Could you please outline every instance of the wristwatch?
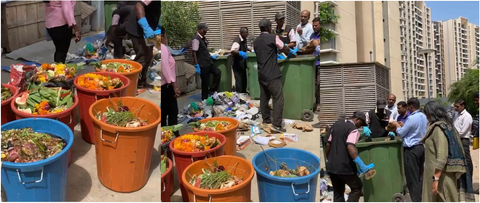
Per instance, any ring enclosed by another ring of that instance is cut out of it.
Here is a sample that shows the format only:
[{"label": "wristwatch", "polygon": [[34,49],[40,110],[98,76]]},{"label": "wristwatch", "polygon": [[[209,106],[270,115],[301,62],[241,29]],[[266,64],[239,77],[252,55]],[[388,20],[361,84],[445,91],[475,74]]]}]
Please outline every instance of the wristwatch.
[{"label": "wristwatch", "polygon": [[434,181],[438,181],[440,179],[434,176],[432,176],[432,178]]}]

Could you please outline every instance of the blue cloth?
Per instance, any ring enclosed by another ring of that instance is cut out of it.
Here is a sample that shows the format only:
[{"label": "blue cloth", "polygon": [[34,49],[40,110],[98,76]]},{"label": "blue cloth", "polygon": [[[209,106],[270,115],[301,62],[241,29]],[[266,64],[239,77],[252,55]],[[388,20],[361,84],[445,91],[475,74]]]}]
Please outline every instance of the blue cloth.
[{"label": "blue cloth", "polygon": [[[310,40],[320,40],[320,33],[314,33],[310,36]],[[320,54],[320,53],[317,49],[314,53],[314,55],[319,56]],[[320,64],[320,60],[317,60],[316,62],[316,66],[319,66]]]},{"label": "blue cloth", "polygon": [[402,115],[398,115],[397,120],[397,122],[401,122],[405,123],[405,121],[410,115],[410,113],[407,109],[407,112],[404,118]]},{"label": "blue cloth", "polygon": [[424,136],[425,136],[428,122],[426,117],[423,113],[418,110],[412,113],[411,113],[409,117],[405,120],[404,126],[396,129],[398,130],[396,130],[397,135],[401,136],[403,140],[403,146],[406,147],[412,147],[417,145],[422,144],[421,141]]}]

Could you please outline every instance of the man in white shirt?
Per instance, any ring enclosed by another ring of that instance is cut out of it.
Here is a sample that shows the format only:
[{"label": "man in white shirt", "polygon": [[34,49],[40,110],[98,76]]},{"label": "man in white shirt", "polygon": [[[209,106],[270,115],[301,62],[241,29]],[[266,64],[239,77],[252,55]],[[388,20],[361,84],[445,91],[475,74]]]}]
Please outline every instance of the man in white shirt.
[{"label": "man in white shirt", "polygon": [[391,115],[391,120],[392,120],[396,121],[398,117],[399,114],[398,113],[396,102],[396,96],[393,94],[389,94],[387,98],[387,105],[386,109],[393,113]]},{"label": "man in white shirt", "polygon": [[[456,111],[458,114],[456,118],[454,120],[454,125],[461,139],[465,154],[465,156],[467,163],[467,170],[469,170],[469,175],[472,176],[473,170],[473,166],[470,153],[470,137],[471,129],[473,121],[472,116],[467,112],[465,108],[466,104],[464,100],[460,99],[455,102],[454,107]],[[472,177],[466,180],[472,181]],[[461,176],[466,175],[465,173]]]},{"label": "man in white shirt", "polygon": [[307,44],[310,39],[310,37],[314,32],[312,25],[309,22],[310,16],[310,12],[307,10],[305,10],[301,12],[301,22],[298,26],[297,24],[296,33],[296,38],[298,39],[296,45],[297,48],[300,49],[307,45]]}]

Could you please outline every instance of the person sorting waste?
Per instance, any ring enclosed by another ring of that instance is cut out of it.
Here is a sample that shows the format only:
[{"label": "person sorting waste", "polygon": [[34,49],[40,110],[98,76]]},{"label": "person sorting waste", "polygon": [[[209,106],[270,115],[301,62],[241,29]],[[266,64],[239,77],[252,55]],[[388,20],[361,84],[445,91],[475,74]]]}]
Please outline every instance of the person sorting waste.
[{"label": "person sorting waste", "polygon": [[351,190],[348,197],[348,202],[358,202],[361,195],[363,185],[357,173],[357,164],[359,168],[359,172],[364,174],[367,180],[373,177],[377,173],[374,169],[374,164],[365,165],[361,158],[358,156],[356,145],[360,137],[359,128],[367,125],[365,114],[359,111],[355,111],[351,119],[346,120],[340,119],[332,125],[327,135],[328,139],[325,150],[326,150],[326,170],[332,182],[334,193],[334,202],[345,202],[344,193],[345,195],[345,184],[349,186]]},{"label": "person sorting waste", "polygon": [[[259,26],[261,33],[254,41],[254,50],[255,50],[258,67],[258,78],[260,89],[260,109],[264,124],[271,124],[270,129],[274,132],[278,133],[287,132],[282,125],[284,101],[283,93],[282,74],[277,59],[277,50],[280,50],[285,53],[288,57],[295,56],[298,49],[291,49],[282,42],[278,35],[271,34],[271,21],[267,19],[263,19],[259,21]],[[272,119],[269,105],[268,103],[271,98],[273,102],[273,119]]]},{"label": "person sorting waste", "polygon": [[377,108],[370,110],[370,111],[366,113],[365,118],[366,116],[366,122],[368,126],[365,126],[363,129],[365,136],[372,138],[382,137],[386,137],[388,136],[392,138],[394,138],[396,134],[392,131],[387,131],[386,128],[388,125],[391,120],[392,122],[392,112],[390,112],[387,108],[386,110],[387,103],[385,99],[381,98],[378,98],[376,104]]},{"label": "person sorting waste", "polygon": [[124,59],[123,40],[127,34],[125,28],[116,30],[123,24],[124,24],[129,15],[134,11],[136,2],[123,2],[121,1],[117,3],[117,9],[115,9],[112,15],[112,23],[108,30],[106,34],[106,40],[105,44],[108,46],[113,41],[114,49],[114,59]]},{"label": "person sorting waste", "polygon": [[[216,66],[214,64],[212,60],[217,60],[218,55],[210,55],[208,48],[208,41],[205,36],[209,30],[209,29],[206,23],[200,23],[197,27],[197,33],[192,41],[192,51],[193,56],[194,64],[197,74],[200,74],[201,78],[202,94],[202,101],[208,98],[209,94],[212,95],[218,90],[221,77],[221,70]],[[213,81],[210,87],[210,74],[214,75],[213,76]]]},{"label": "person sorting waste", "polygon": [[246,62],[247,56],[247,51],[250,51],[247,46],[248,29],[249,28],[245,27],[240,28],[240,32],[239,36],[234,39],[232,46],[230,50],[233,56],[233,62],[232,69],[234,74],[235,80],[235,88],[237,93],[247,93],[247,60]]}]

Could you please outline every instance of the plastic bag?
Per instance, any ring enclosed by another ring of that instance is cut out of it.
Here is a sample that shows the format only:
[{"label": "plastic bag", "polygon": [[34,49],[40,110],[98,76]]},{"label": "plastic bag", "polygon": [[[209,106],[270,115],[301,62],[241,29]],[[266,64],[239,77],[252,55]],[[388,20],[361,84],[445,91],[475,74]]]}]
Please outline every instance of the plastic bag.
[{"label": "plastic bag", "polygon": [[[31,65],[19,64],[13,64],[9,67],[11,68],[10,77],[8,84],[12,85],[18,88],[20,92],[25,91],[27,87],[27,82],[35,72],[36,70],[36,66]],[[27,72],[28,74],[30,76],[27,76]]]}]

